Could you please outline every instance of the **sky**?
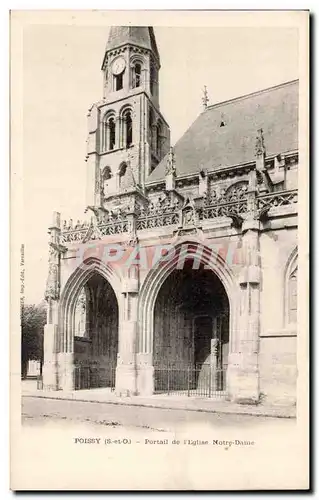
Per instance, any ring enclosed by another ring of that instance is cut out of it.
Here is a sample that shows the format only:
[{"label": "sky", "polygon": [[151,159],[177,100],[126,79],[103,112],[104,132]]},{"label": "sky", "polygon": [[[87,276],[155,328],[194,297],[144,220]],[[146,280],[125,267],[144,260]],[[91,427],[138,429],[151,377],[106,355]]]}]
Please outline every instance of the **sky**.
[{"label": "sky", "polygon": [[[23,99],[23,215],[24,230],[21,239],[25,253],[25,303],[37,303],[43,299],[47,272],[48,250],[48,228],[55,210],[61,212],[62,219],[83,219],[85,206],[87,112],[92,102],[102,99],[102,74],[100,69],[103,58],[109,27],[100,23],[86,26],[58,24],[29,24],[23,32],[23,70],[22,77]],[[154,29],[161,60],[160,80],[160,109],[170,126],[172,145],[178,140],[202,111],[202,89],[206,84],[209,97],[209,105],[298,78],[298,29],[283,26],[271,27],[174,27],[156,26]]]}]

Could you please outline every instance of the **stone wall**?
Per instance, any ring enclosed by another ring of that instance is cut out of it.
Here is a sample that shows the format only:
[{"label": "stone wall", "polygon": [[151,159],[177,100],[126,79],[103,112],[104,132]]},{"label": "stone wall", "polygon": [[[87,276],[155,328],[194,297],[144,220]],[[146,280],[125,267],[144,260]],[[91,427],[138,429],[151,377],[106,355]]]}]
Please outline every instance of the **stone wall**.
[{"label": "stone wall", "polygon": [[260,379],[260,389],[266,400],[270,402],[283,402],[290,403],[295,401],[296,395],[297,365],[296,353],[297,345],[297,337],[266,337],[260,339],[259,365]]}]

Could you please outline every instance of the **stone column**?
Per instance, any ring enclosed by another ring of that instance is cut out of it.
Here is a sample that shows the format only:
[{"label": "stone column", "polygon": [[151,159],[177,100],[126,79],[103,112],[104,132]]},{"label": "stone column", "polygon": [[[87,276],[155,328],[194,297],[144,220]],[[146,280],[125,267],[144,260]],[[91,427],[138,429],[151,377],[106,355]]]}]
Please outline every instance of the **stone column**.
[{"label": "stone column", "polygon": [[[44,361],[42,370],[43,382],[43,389],[48,390],[57,390],[58,386],[57,351],[58,332],[57,328],[57,324],[47,323],[44,328],[44,339],[43,346],[44,352],[43,357]],[[48,308],[53,308],[52,305],[48,305]]]},{"label": "stone column", "polygon": [[210,368],[211,386],[211,390],[214,391],[218,390],[218,375],[219,375],[217,371],[218,369],[218,345],[219,341],[217,338],[213,338],[212,340],[211,338],[211,345],[210,364]]},{"label": "stone column", "polygon": [[130,55],[129,51],[126,51],[126,53],[122,54],[124,57],[126,61],[126,69],[123,74],[123,89],[127,94],[129,91],[131,86],[130,84],[131,76],[130,59]]},{"label": "stone column", "polygon": [[122,136],[122,119],[119,117],[121,116],[116,116],[115,123],[115,142],[114,149],[118,149],[124,146],[125,142],[125,138],[123,137]]},{"label": "stone column", "polygon": [[156,142],[157,134],[156,136],[157,130],[157,128],[156,123],[153,123],[151,127],[151,144],[152,150],[156,155],[157,146]]},{"label": "stone column", "polygon": [[60,228],[60,214],[54,211],[52,225],[49,229],[50,234],[49,251],[49,267],[45,298],[47,302],[47,323],[44,328],[44,360],[42,373],[43,375],[43,388],[46,390],[57,390],[58,386],[58,378],[57,355],[59,347],[58,344],[58,313],[59,299],[60,277],[60,255],[59,242],[61,229]]},{"label": "stone column", "polygon": [[120,323],[119,338],[119,348],[116,372],[116,394],[119,396],[130,396],[136,394],[136,379],[135,358],[137,331],[137,315],[138,293],[139,284],[138,277],[134,276],[132,269],[125,279],[122,290],[123,299],[122,318]]},{"label": "stone column", "polygon": [[[120,310],[122,311],[119,330],[119,344],[116,373],[116,394],[119,396],[130,396],[136,394],[136,372],[135,361],[137,330],[138,308],[139,278],[139,270],[137,264],[129,265],[123,281],[122,290],[122,302],[123,306]],[[128,216],[130,228],[127,246],[134,248],[137,243],[136,230],[136,216],[134,212],[134,206]]]},{"label": "stone column", "polygon": [[228,392],[230,399],[240,403],[255,404],[259,402],[259,370],[258,365],[260,300],[260,291],[261,273],[259,247],[259,237],[260,223],[256,215],[256,210],[254,209],[255,193],[248,193],[249,198],[248,202],[250,210],[247,214],[242,226],[243,242],[243,252],[244,262],[241,274],[239,280],[239,307],[236,324],[235,339],[232,346],[232,351],[229,356],[228,379]]},{"label": "stone column", "polygon": [[139,352],[136,356],[137,382],[137,394],[143,396],[150,396],[154,394],[154,375],[153,356],[148,348],[148,352]]},{"label": "stone column", "polygon": [[167,158],[165,176],[165,181],[166,185],[165,190],[170,191],[175,190],[176,172],[175,156],[174,152],[173,147],[170,147],[170,150]]},{"label": "stone column", "polygon": [[58,357],[58,363],[59,385],[59,389],[60,389],[66,392],[73,391],[74,389],[74,353],[72,349],[72,352],[59,352]]}]

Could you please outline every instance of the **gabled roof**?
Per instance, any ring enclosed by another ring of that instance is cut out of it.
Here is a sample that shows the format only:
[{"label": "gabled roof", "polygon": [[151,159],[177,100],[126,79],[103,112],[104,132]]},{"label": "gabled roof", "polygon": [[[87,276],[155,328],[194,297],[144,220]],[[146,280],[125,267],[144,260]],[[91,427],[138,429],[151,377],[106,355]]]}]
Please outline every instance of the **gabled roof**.
[{"label": "gabled roof", "polygon": [[[196,120],[176,144],[174,148],[177,177],[198,173],[203,169],[210,171],[215,169],[248,163],[255,160],[255,149],[257,130],[262,128],[263,132],[266,156],[269,156],[298,149],[298,110],[299,90],[298,79],[286,83],[208,107]],[[165,176],[166,156],[153,171],[147,179],[147,183],[163,180]]]},{"label": "gabled roof", "polygon": [[106,47],[106,52],[113,49],[129,43],[135,45],[145,48],[154,52],[155,55],[159,62],[159,55],[155,38],[153,27],[135,26],[112,26],[110,29],[108,40]]}]

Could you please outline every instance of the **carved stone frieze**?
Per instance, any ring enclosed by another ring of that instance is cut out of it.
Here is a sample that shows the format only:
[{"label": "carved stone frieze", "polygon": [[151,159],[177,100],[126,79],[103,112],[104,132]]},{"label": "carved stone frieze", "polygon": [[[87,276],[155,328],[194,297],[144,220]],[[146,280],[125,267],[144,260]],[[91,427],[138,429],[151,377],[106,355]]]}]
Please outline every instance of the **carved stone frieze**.
[{"label": "carved stone frieze", "polygon": [[55,301],[59,299],[60,287],[60,257],[61,253],[65,253],[68,249],[66,247],[60,244],[60,242],[56,243],[50,242],[49,245],[49,266],[45,292],[45,299],[48,301],[53,300]]},{"label": "carved stone frieze", "polygon": [[94,222],[92,221],[91,225],[90,225],[88,230],[82,241],[84,243],[88,241],[93,241],[102,239],[102,235],[100,230],[96,221]]},{"label": "carved stone frieze", "polygon": [[170,149],[167,158],[165,174],[167,175],[171,174],[175,175],[176,173],[176,167],[175,156],[173,147],[170,147]]},{"label": "carved stone frieze", "polygon": [[297,190],[289,190],[291,191],[286,191],[271,193],[260,196],[258,196],[257,201],[257,207],[259,210],[265,207],[265,206],[271,208],[279,207],[287,205],[292,205],[298,203],[298,194]]},{"label": "carved stone frieze", "polygon": [[197,235],[201,235],[201,228],[199,224],[198,212],[195,205],[194,200],[187,198],[184,203],[179,212],[179,224],[177,230],[173,233],[177,236],[186,235],[184,234],[192,235],[190,234]]},{"label": "carved stone frieze", "polygon": [[135,220],[131,220],[133,221],[129,221],[128,226],[128,238],[125,240],[124,245],[124,246],[129,247],[135,247],[138,243],[138,239],[136,231],[136,225]]},{"label": "carved stone frieze", "polygon": [[[198,200],[183,199],[164,191],[162,195],[146,204],[144,199],[140,200],[133,196],[127,196],[121,205],[116,208],[107,210],[102,208],[88,207],[94,214],[94,222],[82,222],[78,221],[75,225],[72,220],[64,221],[59,243],[63,245],[98,239],[111,235],[128,233],[127,243],[136,242],[137,231],[176,225],[176,230],[186,232],[194,231],[198,233],[201,227],[202,222],[221,217],[229,217],[232,221],[234,227],[239,228],[247,217],[262,221],[266,220],[271,208],[293,205],[298,202],[297,190],[276,192],[259,195],[254,191],[250,191],[248,181],[236,182],[226,190],[211,190],[209,195]],[[133,233],[130,218],[133,214],[135,222],[134,232]]]},{"label": "carved stone frieze", "polygon": [[256,156],[264,155],[266,151],[265,148],[263,132],[263,129],[259,129],[257,132],[255,147],[255,152]]},{"label": "carved stone frieze", "polygon": [[108,55],[109,55],[109,58],[111,58],[119,54],[126,52],[128,47],[126,46],[122,46],[124,47],[121,47],[117,49],[111,50]]},{"label": "carved stone frieze", "polygon": [[240,182],[236,182],[229,187],[226,191],[224,195],[224,199],[228,202],[237,201],[241,200],[247,197],[248,185],[249,185],[248,181],[238,181]]},{"label": "carved stone frieze", "polygon": [[232,220],[232,225],[237,229],[241,228],[243,221],[243,217],[235,213],[229,213],[228,215]]},{"label": "carved stone frieze", "polygon": [[49,261],[51,261],[67,251],[67,247],[63,246],[60,241],[57,242],[49,242]]},{"label": "carved stone frieze", "polygon": [[59,298],[60,287],[59,284],[59,263],[49,262],[49,267],[48,276],[46,284],[45,297],[46,300],[58,300]]}]

